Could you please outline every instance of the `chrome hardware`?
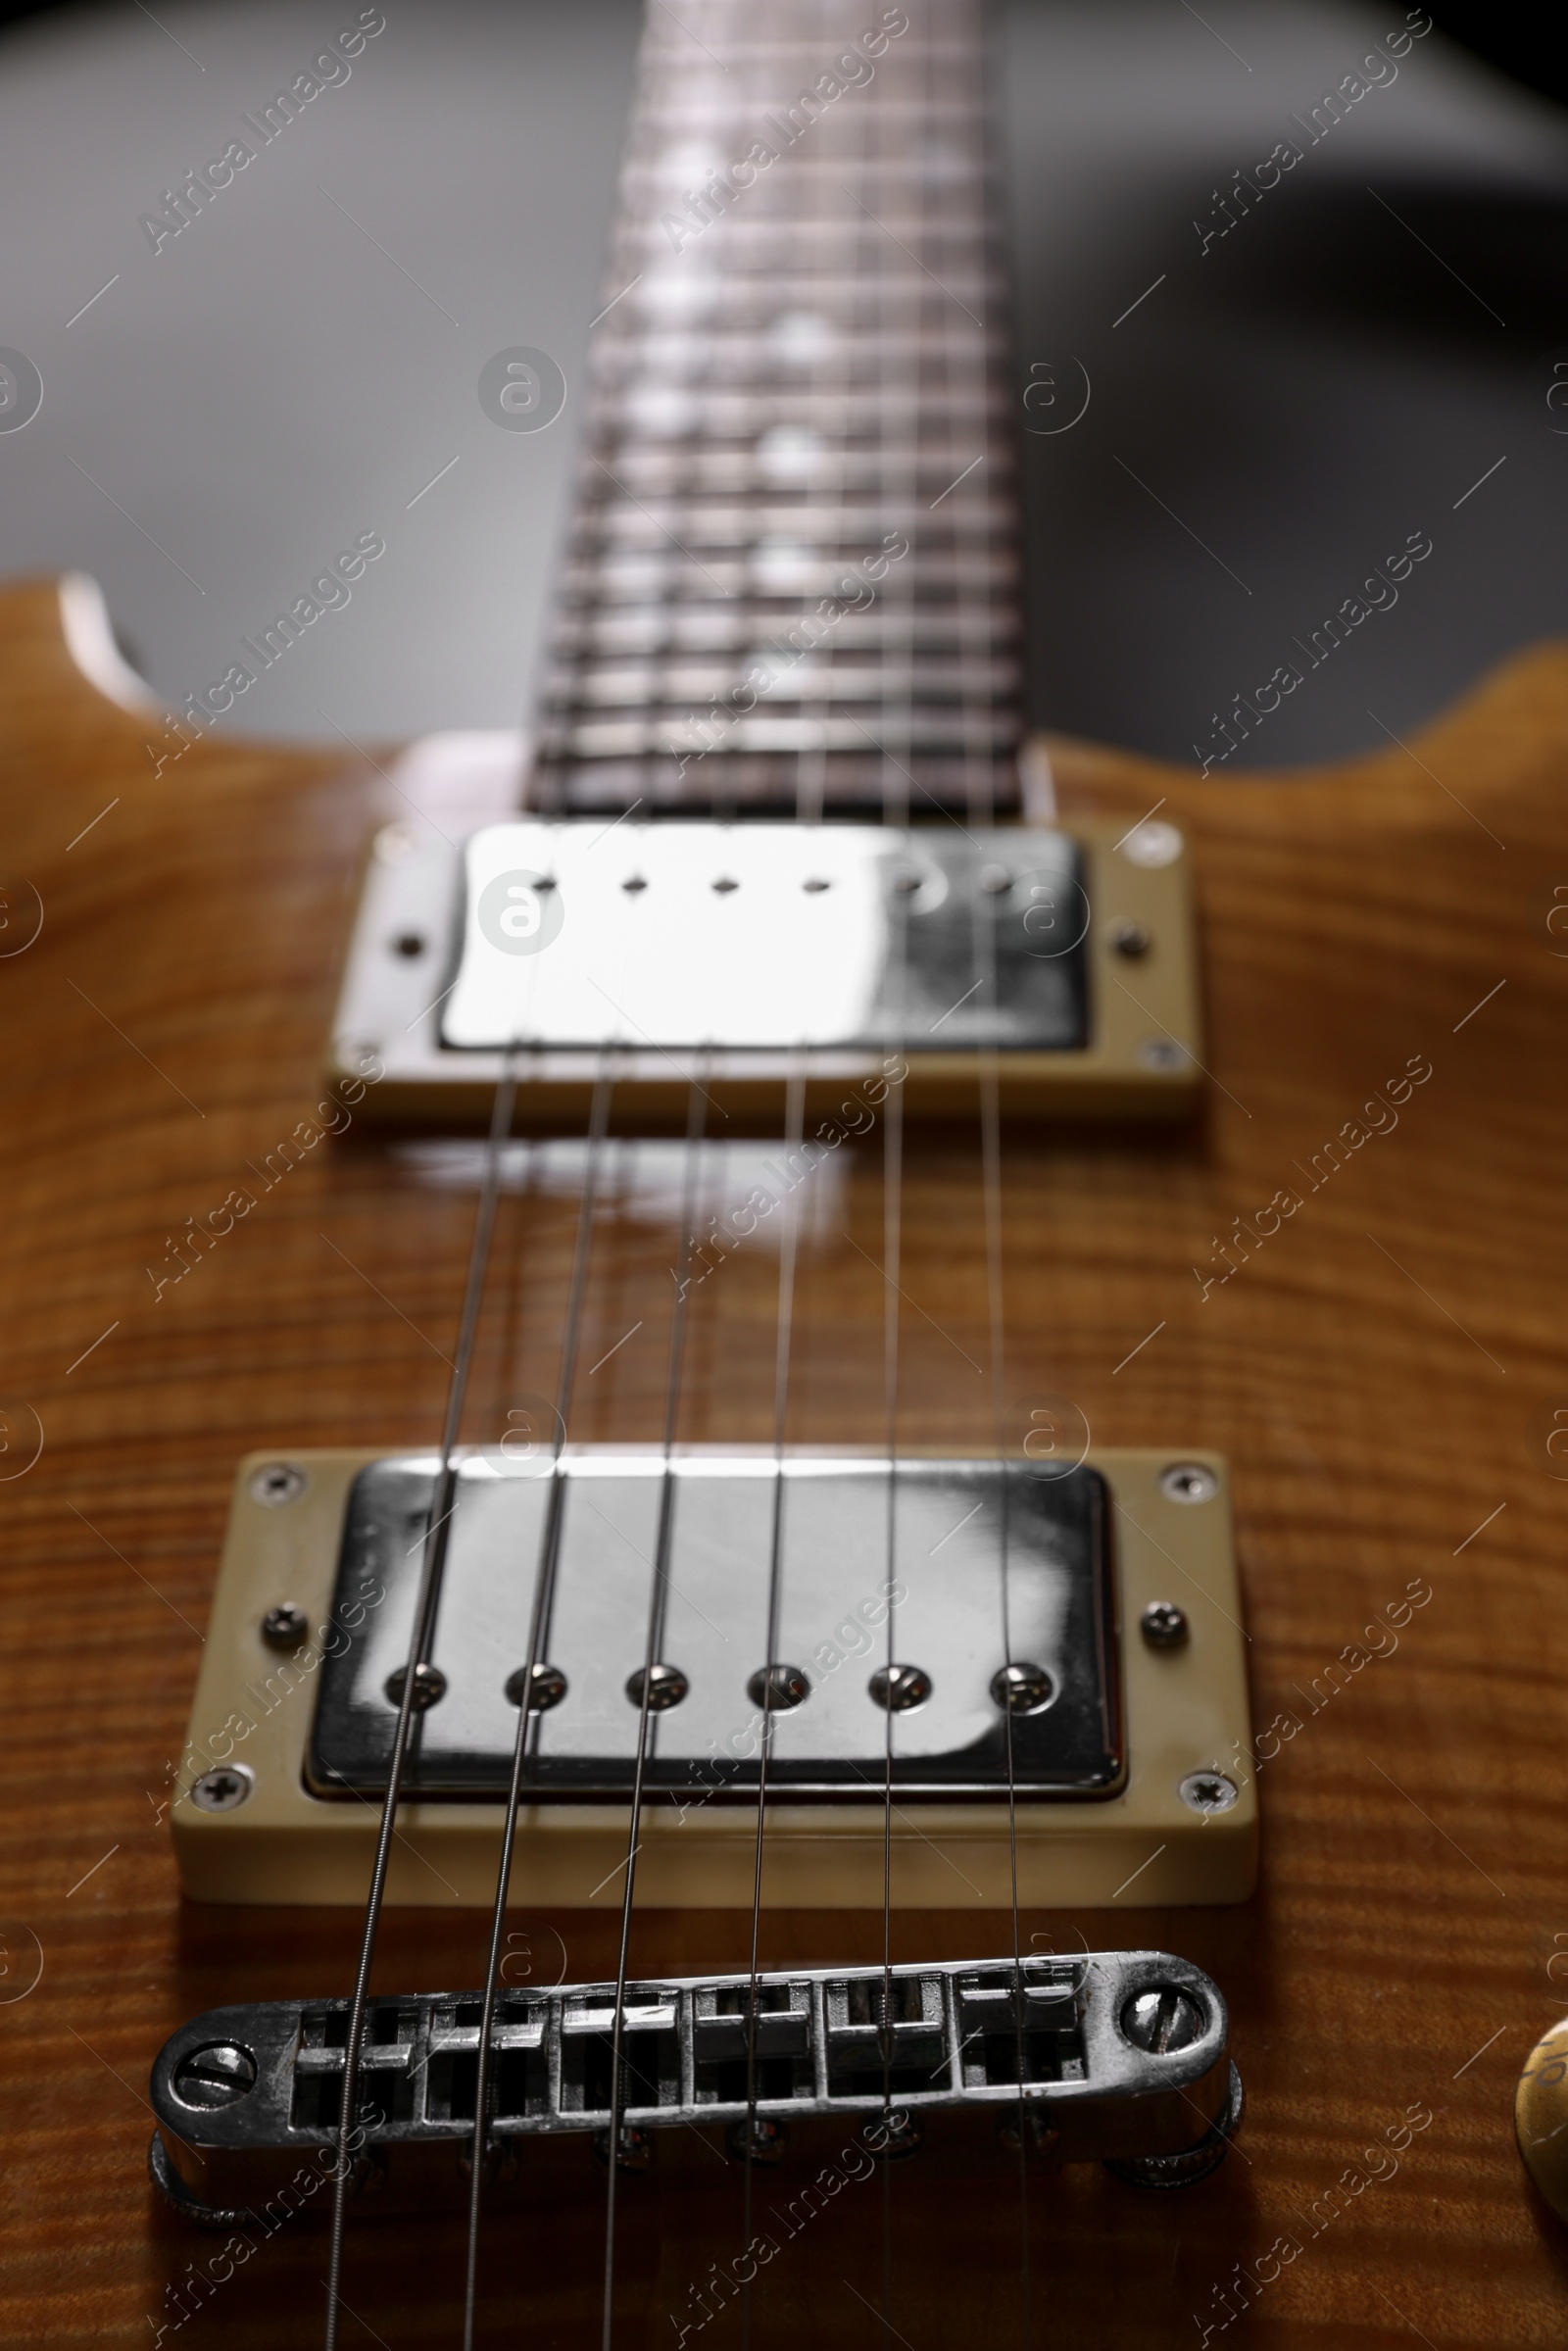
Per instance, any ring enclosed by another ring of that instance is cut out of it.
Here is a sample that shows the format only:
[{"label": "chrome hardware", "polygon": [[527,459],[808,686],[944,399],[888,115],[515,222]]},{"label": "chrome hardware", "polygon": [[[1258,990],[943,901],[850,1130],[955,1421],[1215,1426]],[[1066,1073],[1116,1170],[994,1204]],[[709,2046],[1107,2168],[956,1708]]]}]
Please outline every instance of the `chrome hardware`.
[{"label": "chrome hardware", "polygon": [[[438,1668],[426,1662],[421,1662],[415,1671],[414,1712],[422,1713],[438,1703],[446,1693],[447,1682],[445,1674]],[[384,1695],[394,1709],[401,1709],[407,1682],[407,1667],[401,1666],[388,1676],[384,1686]]]},{"label": "chrome hardware", "polygon": [[1239,1800],[1239,1790],[1235,1782],[1219,1771],[1200,1771],[1189,1774],[1180,1782],[1178,1791],[1183,1802],[1193,1811],[1204,1814],[1215,1814],[1230,1810]]},{"label": "chrome hardware", "polygon": [[1177,1604],[1163,1600],[1155,1600],[1146,1606],[1140,1619],[1140,1629],[1145,1641],[1152,1647],[1168,1649],[1182,1645],[1189,1637],[1189,1623],[1185,1611]]},{"label": "chrome hardware", "polygon": [[251,1498],[267,1507],[282,1506],[298,1498],[305,1492],[307,1481],[304,1473],[294,1465],[284,1462],[276,1462],[266,1465],[254,1472],[249,1481]]},{"label": "chrome hardware", "polygon": [[282,1602],[270,1607],[263,1617],[261,1625],[262,1637],[269,1645],[285,1649],[295,1649],[305,1641],[309,1628],[305,1611],[292,1602]]},{"label": "chrome hardware", "polygon": [[1055,1698],[1056,1687],[1050,1673],[1037,1663],[1015,1662],[1003,1667],[993,1678],[990,1687],[990,1694],[998,1706],[1014,1715],[1033,1715],[1044,1711]]},{"label": "chrome hardware", "polygon": [[[1015,2130],[1021,2109],[1031,2142],[1066,2162],[1099,2159],[1210,2167],[1238,2111],[1222,1995],[1200,1970],[1168,1953],[1135,1952],[762,1974],[748,1975],[628,1983],[620,2015],[620,2165],[646,2169],[657,2129],[688,2125],[725,2127],[732,2154],[765,2163],[783,2151],[783,2129],[817,2116],[866,2115],[891,2155],[908,2151],[948,2109],[985,2110]],[[227,2007],[196,2019],[170,2038],[153,2067],[149,2095],[160,2129],[203,2155],[326,2149],[336,2142],[350,2001],[341,1998]],[[492,2033],[495,2140],[589,2132],[608,2159],[615,2017],[613,1984],[500,1991]],[[357,2131],[366,2153],[470,2139],[482,1999],[474,1993],[374,1998],[368,2003]],[[222,2185],[218,2170],[203,2174],[204,2189]]]},{"label": "chrome hardware", "polygon": [[[532,1693],[529,1712],[545,1712],[560,1704],[567,1693],[568,1684],[565,1676],[555,1665],[537,1661],[532,1668]],[[516,1707],[521,1705],[526,1668],[518,1667],[508,1679],[505,1685],[505,1693],[510,1703]]]},{"label": "chrome hardware", "polygon": [[1218,1492],[1218,1482],[1212,1470],[1200,1463],[1176,1463],[1164,1470],[1159,1479],[1160,1491],[1168,1499],[1191,1504],[1205,1502],[1212,1499]]},{"label": "chrome hardware", "polygon": [[656,1663],[649,1669],[638,1668],[625,1682],[625,1695],[630,1703],[639,1708],[643,1705],[645,1686],[647,1690],[647,1705],[650,1713],[662,1713],[680,1704],[689,1692],[690,1685],[687,1677],[680,1669],[667,1663]]},{"label": "chrome hardware", "polygon": [[234,2105],[254,2087],[257,2076],[256,2061],[248,2050],[233,2043],[217,2043],[193,2050],[182,2059],[174,2078],[175,2094],[190,2108],[210,2111]]},{"label": "chrome hardware", "polygon": [[[895,1719],[893,1777],[899,1799],[1003,1791],[1011,1780],[1019,1797],[1112,1793],[1123,1784],[1122,1738],[1105,1492],[1098,1471],[1014,1462],[833,1457],[677,1453],[670,1463],[627,1449],[567,1450],[552,1483],[497,1451],[461,1460],[450,1542],[448,1600],[431,1635],[429,1666],[444,1677],[444,1701],[424,1714],[404,1781],[410,1794],[505,1793],[515,1745],[520,1664],[535,1638],[543,1653],[536,1689],[564,1688],[538,1714],[523,1772],[530,1803],[624,1795],[633,1773],[657,1529],[666,1479],[674,1487],[662,1589],[679,1658],[656,1663],[644,1785],[649,1793],[722,1803],[756,1796],[767,1712],[769,1788],[858,1802],[885,1770],[887,1690]],[[413,1455],[371,1463],[355,1480],[338,1547],[337,1620],[363,1615],[355,1640],[334,1645],[319,1667],[305,1780],[319,1796],[370,1791],[383,1782],[395,1724],[385,1693],[406,1663],[421,1557],[410,1535],[431,1511],[436,1464]],[[1009,1728],[992,1687],[1005,1660],[998,1580],[1000,1528],[1008,1526],[1009,1634],[1023,1660]],[[786,1483],[772,1668],[758,1663],[769,1627],[774,1514],[780,1475]],[[542,1623],[532,1628],[547,1511],[555,1571]],[[897,1577],[888,1579],[885,1531],[891,1478],[901,1532]],[[353,1606],[366,1575],[388,1595],[371,1613]],[[895,1627],[895,1675],[886,1683],[889,1611]]]},{"label": "chrome hardware", "polygon": [[931,1696],[933,1685],[930,1678],[920,1668],[906,1664],[896,1664],[891,1667],[879,1667],[870,1678],[867,1688],[874,1702],[888,1712],[902,1713],[920,1706]]},{"label": "chrome hardware", "polygon": [[758,1670],[747,1682],[747,1693],[755,1707],[780,1711],[789,1711],[805,1702],[810,1691],[810,1683],[804,1671],[797,1666],[775,1662],[770,1668]]},{"label": "chrome hardware", "polygon": [[236,1764],[209,1771],[196,1780],[190,1789],[190,1800],[199,1811],[216,1814],[234,1811],[247,1801],[253,1791],[254,1776],[246,1765]]},{"label": "chrome hardware", "polygon": [[[439,1011],[441,1045],[464,1052],[497,1051],[514,1035],[527,1046],[565,1053],[614,1045],[679,1052],[708,1045],[783,1054],[802,1048],[878,1050],[894,1035],[915,1050],[1068,1051],[1084,1045],[1088,1018],[1084,941],[1089,917],[1078,848],[1062,833],[995,829],[978,845],[965,831],[909,833],[869,825],[710,824],[676,820],[623,826],[608,841],[601,823],[528,818],[481,827],[464,847],[456,979]],[[992,933],[996,988],[968,996],[978,907]],[[618,971],[635,981],[636,1025],[628,1027],[620,989],[597,986],[596,975]],[[515,931],[497,932],[493,900],[519,895]],[[547,917],[536,905],[548,872],[559,899]],[[715,1003],[712,973],[724,974]]]}]

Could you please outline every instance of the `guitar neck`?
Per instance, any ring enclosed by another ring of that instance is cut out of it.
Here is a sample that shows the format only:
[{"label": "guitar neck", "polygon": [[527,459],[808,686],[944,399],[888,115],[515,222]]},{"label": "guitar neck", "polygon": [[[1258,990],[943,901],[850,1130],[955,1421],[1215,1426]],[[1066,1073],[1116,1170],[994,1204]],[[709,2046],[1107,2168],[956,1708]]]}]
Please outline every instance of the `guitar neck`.
[{"label": "guitar neck", "polygon": [[1005,402],[1005,292],[989,172],[980,0],[887,9],[850,44],[811,0],[759,12],[746,0],[693,0],[679,18],[650,10],[593,359],[582,474],[542,699],[530,805],[553,813],[882,815],[1003,814],[1016,808],[1018,581],[1011,436]]}]

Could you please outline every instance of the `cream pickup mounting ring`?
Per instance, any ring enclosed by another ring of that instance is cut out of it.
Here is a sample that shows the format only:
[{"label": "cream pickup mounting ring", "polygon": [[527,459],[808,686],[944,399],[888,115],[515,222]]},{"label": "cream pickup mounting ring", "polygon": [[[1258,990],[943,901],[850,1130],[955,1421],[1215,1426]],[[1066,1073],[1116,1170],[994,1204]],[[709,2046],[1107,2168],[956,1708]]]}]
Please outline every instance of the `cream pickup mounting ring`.
[{"label": "cream pickup mounting ring", "polygon": [[416,820],[385,829],[371,855],[334,1025],[329,1076],[364,1081],[363,1110],[376,1118],[483,1116],[512,1048],[520,1127],[581,1127],[600,1073],[614,1077],[612,1124],[626,1131],[682,1123],[693,1079],[727,1119],[777,1124],[783,1083],[800,1071],[815,1105],[893,1066],[911,1112],[944,1114],[972,1104],[982,1055],[1011,1112],[1172,1116],[1193,1105],[1201,1070],[1191,902],[1184,838],[1171,826],[1169,855],[1153,863],[1127,857],[1109,820],[1062,828],[600,821],[523,818],[480,826],[460,845]]},{"label": "cream pickup mounting ring", "polygon": [[[637,1878],[641,1898],[671,1907],[750,1906],[764,1713],[770,1717],[764,1905],[875,1908],[884,1886],[884,1797],[891,1732],[894,1899],[910,1907],[951,1907],[956,1867],[968,1901],[1004,1907],[1022,1902],[1142,1904],[1245,1899],[1254,1880],[1256,1824],[1241,1618],[1224,1462],[1201,1455],[1210,1497],[1200,1505],[1170,1493],[1168,1452],[1094,1450],[1077,1470],[948,1453],[888,1460],[845,1450],[676,1449],[570,1445],[543,1477],[493,1449],[460,1455],[442,1593],[406,1769],[387,1898],[398,1903],[490,1902],[530,1644],[537,1664],[515,1864],[539,1903],[604,1900],[625,1850],[654,1558],[663,1561]],[[306,1452],[299,1496],[281,1509],[257,1493],[258,1457],[241,1468],[172,1823],[185,1890],[214,1901],[354,1902],[364,1897],[407,1655],[437,1456]],[[1139,1627],[1180,1589],[1185,1639],[1161,1648]],[[203,1808],[202,1778],[244,1771],[250,1792],[230,1809]],[[303,1614],[309,1634],[286,1655],[268,1637],[281,1595]],[[775,1505],[781,1532],[776,1593],[771,1592]]]}]

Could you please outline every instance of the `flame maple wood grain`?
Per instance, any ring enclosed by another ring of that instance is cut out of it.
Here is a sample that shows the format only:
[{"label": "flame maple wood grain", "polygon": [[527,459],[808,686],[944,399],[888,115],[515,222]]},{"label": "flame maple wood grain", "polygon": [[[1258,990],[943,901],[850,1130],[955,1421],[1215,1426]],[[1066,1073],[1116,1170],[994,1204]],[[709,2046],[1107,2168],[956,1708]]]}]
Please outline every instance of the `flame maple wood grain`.
[{"label": "flame maple wood grain", "polygon": [[[1256,2345],[1526,2346],[1560,2340],[1568,2318],[1563,2237],[1534,2203],[1510,2142],[1513,2071],[1568,1991],[1568,1836],[1558,1622],[1568,1490],[1550,1477],[1543,1431],[1565,1405],[1568,944],[1546,920],[1568,874],[1568,652],[1527,653],[1404,750],[1288,779],[1191,774],[1074,743],[1053,747],[1065,805],[1166,814],[1191,836],[1200,892],[1211,1090],[1189,1132],[1013,1132],[1005,1144],[1006,1414],[1048,1390],[1076,1400],[1101,1443],[1220,1447],[1233,1461],[1256,1719],[1264,1743],[1262,1890],[1240,1910],[1026,1916],[1034,1948],[1164,1943],[1211,1970],[1230,1998],[1250,2115],[1235,2156],[1182,2198],[1138,2195],[1098,2171],[1029,2177],[1032,2332],[1024,2332],[1015,2170],[963,2180],[935,2155],[892,2177],[893,2324],[911,2346],[1071,2340],[1114,2349],[1191,2344],[1248,2296],[1239,2337]],[[179,2229],[146,2183],[146,2067],[171,2028],[218,2001],[348,1987],[350,1917],[182,1908],[161,1811],[180,1750],[233,1459],[247,1446],[430,1444],[438,1427],[473,1197],[471,1174],[356,1130],[267,1185],[267,1155],[310,1113],[359,858],[398,798],[373,759],[209,740],[155,776],[141,722],[101,700],[72,668],[49,585],[0,599],[1,862],[42,896],[42,934],[0,967],[4,1001],[4,1388],[41,1417],[42,1457],[1,1488],[6,1993],[44,1960],[36,1989],[0,2007],[7,2140],[5,2296],[12,2339],[146,2345],[218,2247]],[[975,1130],[907,1139],[902,1429],[911,1443],[985,1444],[995,1422]],[[876,1138],[839,1159],[803,1266],[792,1437],[875,1442],[881,1434],[881,1162]],[[692,2291],[741,2245],[740,2177],[695,2145],[658,2179],[627,2184],[617,2345],[669,2345],[702,2316]],[[602,2175],[571,2143],[544,2210],[487,2239],[485,2340],[595,2342]],[[582,1388],[581,1438],[656,1433],[673,1236],[632,1196],[599,1240],[584,1361],[644,1325]],[[516,1396],[551,1386],[573,1205],[543,1190],[506,1199],[468,1434],[495,1439]],[[769,2264],[754,2295],[754,2342],[856,2346],[878,2337],[883,2189],[852,2184]],[[764,1243],[734,1254],[695,1296],[686,1438],[758,1441],[769,1435],[776,1260]],[[415,2230],[366,2208],[351,2232],[346,2340],[450,2342],[460,2275],[453,2224]],[[299,2220],[216,2285],[179,2339],[272,2347],[317,2339],[323,2257],[318,2224]],[[382,1989],[463,1985],[480,1974],[480,1922],[439,1912],[387,1919],[375,1979]],[[644,1913],[635,1921],[634,1971],[745,1965],[744,1917]],[[765,1917],[763,1964],[877,1957],[881,1920],[811,1913]],[[895,1957],[1007,1950],[1010,1923],[969,1909],[958,1848],[951,1913],[895,1919]],[[612,1967],[613,1888],[602,1909],[526,1924],[538,1968],[582,1978]],[[168,1240],[243,1185],[258,1204],[178,1285],[154,1294]],[[1432,1073],[1329,1174],[1323,1147],[1414,1060]],[[1369,2156],[1414,2108],[1431,2117],[1375,2180]],[[1301,1204],[1259,1244],[1254,1213],[1283,1191]],[[1413,1583],[1432,1595],[1386,1637],[1374,1628]],[[739,2341],[733,2308],[702,2332]]]}]

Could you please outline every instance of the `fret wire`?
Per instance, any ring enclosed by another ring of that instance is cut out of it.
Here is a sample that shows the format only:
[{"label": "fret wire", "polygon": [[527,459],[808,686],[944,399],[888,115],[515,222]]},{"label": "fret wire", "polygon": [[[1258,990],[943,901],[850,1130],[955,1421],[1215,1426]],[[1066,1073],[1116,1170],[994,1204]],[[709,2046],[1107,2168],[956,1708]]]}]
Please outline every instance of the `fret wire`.
[{"label": "fret wire", "polygon": [[601,1048],[585,1140],[585,1164],[558,1376],[549,1493],[535,1570],[535,1587],[492,1918],[477,2054],[466,2262],[464,2351],[472,2351],[476,2320],[480,2204],[487,2148],[487,2097],[502,1943],[529,1738],[538,1736],[539,1716],[531,1698],[558,1565],[564,1495],[562,1465],[578,1357],[601,1158],[614,1086],[610,1047]]},{"label": "fret wire", "polygon": [[[652,1675],[663,1627],[673,1525],[674,1484],[672,1458],[682,1392],[690,1280],[706,1107],[710,1097],[695,1078],[689,1087],[685,1161],[682,1190],[680,1273],[671,1322],[665,1399],[660,1513],[653,1566],[632,1788],[614,2002],[612,2025],[610,2131],[609,2135],[602,2351],[612,2351],[617,2179],[621,2117],[625,2104],[622,2075],[623,2019],[645,1771],[650,1739]],[[705,1055],[704,1076],[710,1070],[710,1055]]]},{"label": "fret wire", "polygon": [[432,1640],[456,1505],[455,1450],[469,1379],[497,1208],[502,1150],[512,1124],[517,1080],[515,1039],[508,1045],[495,1097],[461,1312],[459,1339],[448,1392],[431,1523],[426,1534],[422,1567],[368,1893],[367,1899],[346,2041],[327,2269],[323,2351],[335,2351],[353,2140],[368,1987],[416,1695],[416,1676]]}]

